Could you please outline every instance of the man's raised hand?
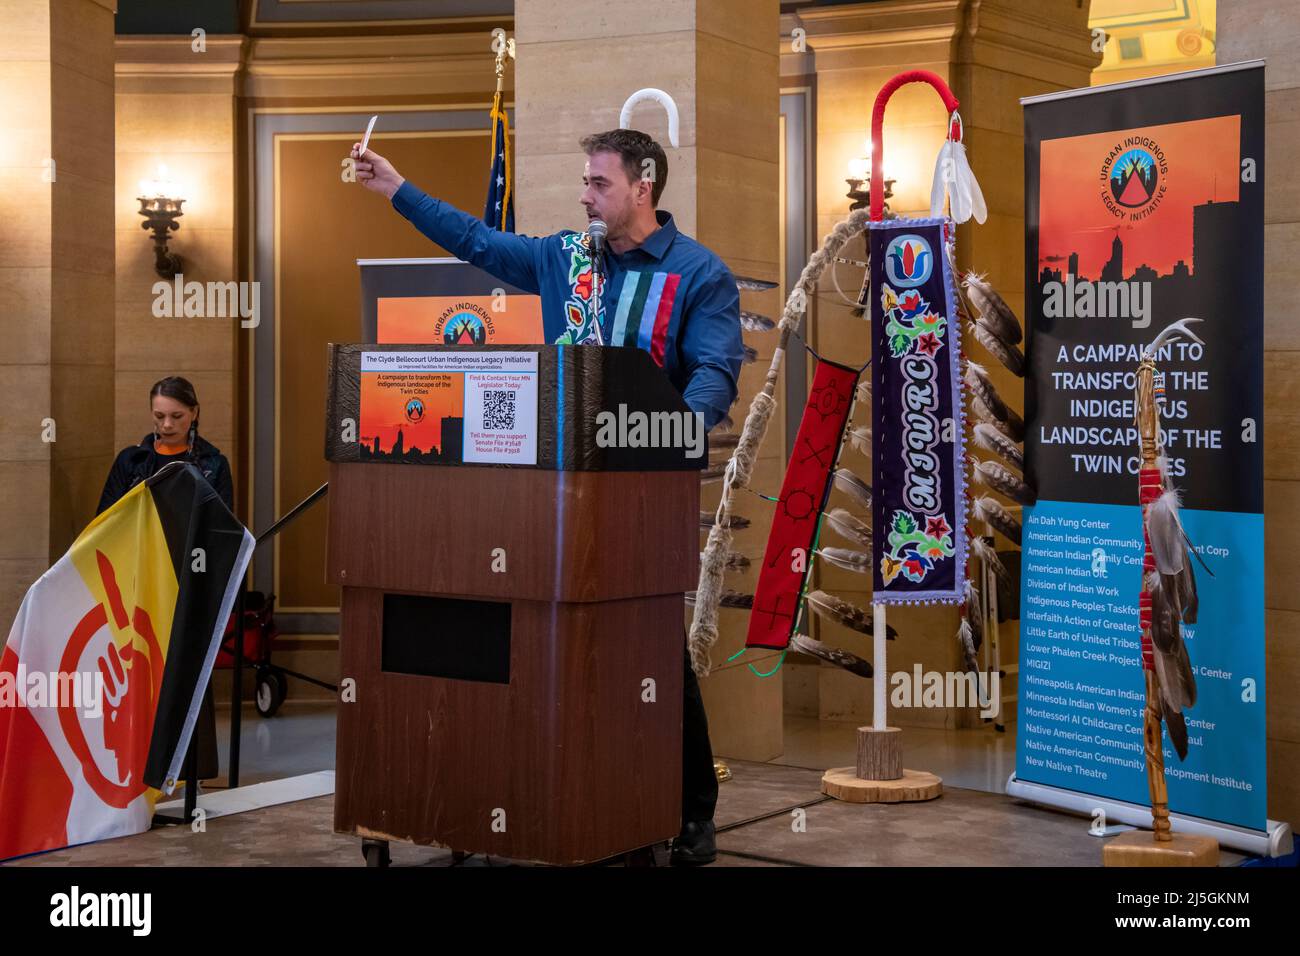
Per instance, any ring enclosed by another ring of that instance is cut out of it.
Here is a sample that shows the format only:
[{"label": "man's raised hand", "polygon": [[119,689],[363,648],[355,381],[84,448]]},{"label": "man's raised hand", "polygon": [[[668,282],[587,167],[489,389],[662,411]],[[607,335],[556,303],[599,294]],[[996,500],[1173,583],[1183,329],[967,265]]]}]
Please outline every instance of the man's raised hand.
[{"label": "man's raised hand", "polygon": [[366,148],[364,160],[360,157],[361,142],[356,142],[353,147],[350,154],[355,163],[356,180],[368,189],[382,194],[390,200],[405,180],[395,169],[389,161],[370,148]]}]

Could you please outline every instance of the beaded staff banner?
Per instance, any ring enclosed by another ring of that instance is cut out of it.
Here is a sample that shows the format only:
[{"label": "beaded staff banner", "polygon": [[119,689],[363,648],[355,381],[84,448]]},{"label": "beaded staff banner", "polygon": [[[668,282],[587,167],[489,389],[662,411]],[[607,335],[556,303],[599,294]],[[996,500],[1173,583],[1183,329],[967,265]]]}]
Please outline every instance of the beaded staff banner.
[{"label": "beaded staff banner", "polygon": [[872,331],[874,592],[873,601],[881,603],[955,602],[962,599],[967,547],[962,393],[960,383],[960,334],[953,279],[944,250],[946,219],[872,221],[869,234],[870,260],[868,292]]}]

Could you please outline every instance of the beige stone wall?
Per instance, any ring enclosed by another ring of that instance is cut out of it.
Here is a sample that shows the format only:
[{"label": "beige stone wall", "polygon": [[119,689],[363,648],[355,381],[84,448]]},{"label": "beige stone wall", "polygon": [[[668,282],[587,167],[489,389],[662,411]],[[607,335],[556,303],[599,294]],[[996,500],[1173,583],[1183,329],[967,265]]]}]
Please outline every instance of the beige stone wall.
[{"label": "beige stone wall", "polygon": [[[578,201],[584,158],[577,141],[587,133],[617,127],[622,103],[643,86],[661,88],[673,96],[681,114],[679,148],[669,146],[666,114],[655,104],[638,105],[630,123],[661,141],[669,159],[669,175],[660,207],[673,212],[678,228],[715,250],[737,274],[778,279],[778,217],[779,15],[776,0],[662,0],[649,18],[636,0],[533,0],[516,8],[516,139],[518,163],[517,209],[520,232],[543,234],[584,224]],[[743,645],[748,615],[724,611],[722,634],[713,654],[715,671],[702,685],[716,754],[766,760],[782,752],[781,675],[760,681],[744,666],[751,661],[761,672],[772,669],[776,655],[759,653],[729,664],[725,660]],[[746,336],[760,358],[741,373],[740,399],[732,414],[739,428],[777,340],[771,333]],[[736,537],[735,548],[759,563],[770,524],[771,505],[746,497],[740,509],[754,524]],[[759,489],[779,488],[783,465],[784,437],[778,423],[770,431],[752,484]],[[777,292],[742,293],[742,307],[776,317],[781,305]],[[728,576],[727,586],[753,592],[755,572]],[[716,508],[717,485],[704,487],[701,508]]]},{"label": "beige stone wall", "polygon": [[[67,547],[92,515],[112,458],[112,406],[114,353],[112,203],[113,181],[113,0],[3,0],[0,4],[0,162],[0,204],[7,224],[0,241],[0,413],[0,616],[5,634],[24,592]],[[54,421],[53,441],[45,425],[46,418]]]},{"label": "beige stone wall", "polygon": [[1264,404],[1265,618],[1267,663],[1268,817],[1294,824],[1300,819],[1300,706],[1294,693],[1300,677],[1300,564],[1293,538],[1300,521],[1300,438],[1295,427],[1300,396],[1300,305],[1295,294],[1300,248],[1300,186],[1290,168],[1300,147],[1300,71],[1293,54],[1300,37],[1300,7],[1288,0],[1220,0],[1218,10],[1218,63],[1225,64],[1254,58],[1266,58],[1264,183],[1265,187]]},{"label": "beige stone wall", "polygon": [[185,200],[179,228],[168,247],[181,257],[184,282],[236,281],[235,240],[236,87],[243,37],[207,37],[204,51],[193,50],[190,37],[119,38],[117,42],[116,110],[116,187],[112,206],[117,251],[116,334],[116,380],[112,434],[115,449],[138,443],[152,428],[148,391],[155,381],[168,375],[183,375],[193,383],[200,400],[200,432],[234,461],[235,336],[240,332],[237,318],[157,317],[153,314],[154,284],[162,280],[155,271],[152,239],[142,228],[138,201],[140,179],[152,178],[159,163],[165,164]]}]

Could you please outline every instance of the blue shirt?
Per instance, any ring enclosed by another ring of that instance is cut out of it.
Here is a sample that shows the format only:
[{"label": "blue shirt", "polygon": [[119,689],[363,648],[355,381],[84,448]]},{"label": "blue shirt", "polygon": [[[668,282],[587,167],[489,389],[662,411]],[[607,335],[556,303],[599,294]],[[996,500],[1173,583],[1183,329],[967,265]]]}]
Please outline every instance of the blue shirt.
[{"label": "blue shirt", "polygon": [[[602,338],[607,345],[643,348],[659,364],[692,410],[702,414],[706,428],[711,428],[725,415],[737,396],[737,380],[743,354],[739,316],[739,295],[734,277],[718,256],[696,241],[678,231],[670,214],[657,210],[658,228],[638,247],[620,255],[606,249],[606,276],[599,292]],[[426,236],[465,261],[518,288],[541,297],[546,342],[579,343],[595,341],[590,305],[593,293],[591,261],[582,234],[568,230],[541,238],[494,230],[475,217],[430,196],[406,180],[391,200],[394,208]]]}]

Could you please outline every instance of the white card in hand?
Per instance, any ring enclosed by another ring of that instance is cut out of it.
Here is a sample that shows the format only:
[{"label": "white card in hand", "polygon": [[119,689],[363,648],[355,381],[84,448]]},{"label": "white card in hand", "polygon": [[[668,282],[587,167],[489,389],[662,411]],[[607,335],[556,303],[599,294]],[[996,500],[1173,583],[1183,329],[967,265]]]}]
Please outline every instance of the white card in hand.
[{"label": "white card in hand", "polygon": [[371,134],[378,118],[377,114],[370,118],[361,144],[361,148],[357,158],[363,157],[366,151]]}]

